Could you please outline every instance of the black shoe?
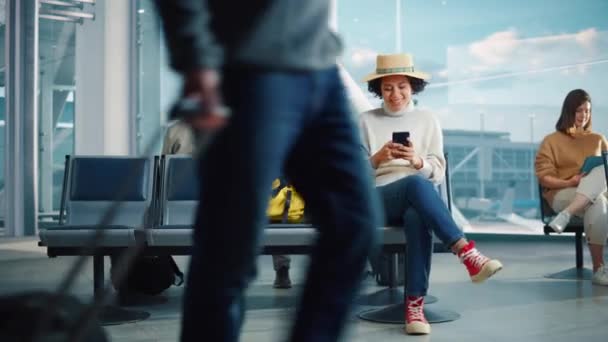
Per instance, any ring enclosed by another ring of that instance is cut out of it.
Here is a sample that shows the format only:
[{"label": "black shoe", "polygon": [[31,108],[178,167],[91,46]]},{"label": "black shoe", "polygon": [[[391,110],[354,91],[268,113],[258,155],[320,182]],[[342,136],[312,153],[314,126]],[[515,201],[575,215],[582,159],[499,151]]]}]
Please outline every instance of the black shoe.
[{"label": "black shoe", "polygon": [[277,269],[275,276],[273,287],[279,289],[288,289],[292,287],[292,284],[289,275],[289,269],[290,268],[284,267]]}]

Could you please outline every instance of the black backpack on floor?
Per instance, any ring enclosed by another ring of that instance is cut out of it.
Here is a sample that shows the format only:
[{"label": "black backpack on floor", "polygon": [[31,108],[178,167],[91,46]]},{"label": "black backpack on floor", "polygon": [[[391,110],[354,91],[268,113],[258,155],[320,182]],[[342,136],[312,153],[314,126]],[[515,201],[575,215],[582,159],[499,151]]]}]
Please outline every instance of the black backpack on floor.
[{"label": "black backpack on floor", "polygon": [[[125,280],[120,284],[116,283],[113,272],[111,272],[112,283],[115,289],[120,293],[136,293],[147,295],[155,295],[159,294],[173,285],[179,286],[183,284],[184,279],[184,275],[170,255],[161,255],[159,256],[139,256],[134,262]],[[111,259],[113,271],[118,258],[112,255]]]},{"label": "black backpack on floor", "polygon": [[[378,285],[383,286],[390,286],[390,279],[389,275],[390,267],[390,258],[392,258],[392,255],[384,253],[378,253],[376,257],[369,260],[372,268],[372,273]],[[398,253],[398,266],[396,276],[396,285],[401,286],[405,284],[405,257],[404,253]]]}]

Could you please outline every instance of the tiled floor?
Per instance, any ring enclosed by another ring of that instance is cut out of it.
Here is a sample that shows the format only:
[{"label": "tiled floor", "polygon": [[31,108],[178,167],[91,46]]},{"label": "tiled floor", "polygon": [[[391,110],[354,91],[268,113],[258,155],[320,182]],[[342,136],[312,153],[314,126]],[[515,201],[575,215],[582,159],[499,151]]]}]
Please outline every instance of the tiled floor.
[{"label": "tiled floor", "polygon": [[[502,272],[485,284],[475,285],[468,280],[463,268],[452,254],[435,254],[431,281],[431,293],[440,299],[427,307],[455,311],[461,314],[461,318],[452,322],[432,325],[432,335],[419,337],[404,335],[401,325],[378,324],[362,321],[353,313],[344,341],[351,341],[510,341],[608,341],[608,287],[592,286],[589,281],[570,281],[546,279],[543,274],[571,267],[574,263],[573,241],[561,239],[517,241],[483,241],[487,238],[480,237],[477,244],[484,253],[500,258],[506,267]],[[287,332],[306,263],[306,257],[294,257],[292,277],[296,285],[292,290],[274,290],[271,286],[274,275],[270,258],[264,255],[260,260],[260,275],[248,292],[248,310],[241,340],[254,342],[281,341]],[[68,256],[49,260],[33,239],[16,240],[0,239],[0,294],[33,289],[53,289],[74,259]],[[182,288],[174,288],[166,292],[167,303],[138,307],[151,313],[150,319],[136,323],[106,327],[112,341],[176,341],[178,334]],[[73,292],[83,299],[90,298],[92,274],[89,266],[87,272],[80,277]],[[379,291],[370,278],[363,292]],[[185,267],[188,258],[178,257],[178,262]],[[359,306],[356,311],[370,308]],[[202,330],[201,341],[206,341]]]}]

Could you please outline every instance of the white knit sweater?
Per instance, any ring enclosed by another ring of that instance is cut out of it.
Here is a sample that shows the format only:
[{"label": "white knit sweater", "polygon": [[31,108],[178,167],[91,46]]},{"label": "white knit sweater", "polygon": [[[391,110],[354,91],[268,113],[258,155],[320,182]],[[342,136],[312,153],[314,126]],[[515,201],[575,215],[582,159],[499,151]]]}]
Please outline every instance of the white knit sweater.
[{"label": "white knit sweater", "polygon": [[411,141],[418,156],[423,159],[423,167],[417,171],[407,160],[397,159],[381,163],[375,171],[376,186],[382,186],[393,182],[410,175],[420,174],[437,184],[443,180],[445,172],[445,161],[443,149],[443,140],[442,131],[436,117],[429,111],[417,109],[411,102],[408,107],[399,112],[392,113],[382,108],[375,109],[360,114],[360,126],[364,148],[370,157],[381,149],[383,145],[392,139],[392,133],[399,131],[409,131]]}]

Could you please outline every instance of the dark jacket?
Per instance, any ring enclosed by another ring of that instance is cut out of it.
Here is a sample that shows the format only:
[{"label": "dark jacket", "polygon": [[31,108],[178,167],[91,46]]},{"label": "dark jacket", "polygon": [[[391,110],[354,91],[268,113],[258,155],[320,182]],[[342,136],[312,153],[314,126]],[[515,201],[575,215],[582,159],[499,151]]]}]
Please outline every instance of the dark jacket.
[{"label": "dark jacket", "polygon": [[182,72],[201,67],[218,68],[224,66],[246,66],[267,68],[273,70],[316,70],[334,65],[342,47],[338,37],[328,28],[329,0],[157,0],[164,26],[171,58],[171,66]]}]

